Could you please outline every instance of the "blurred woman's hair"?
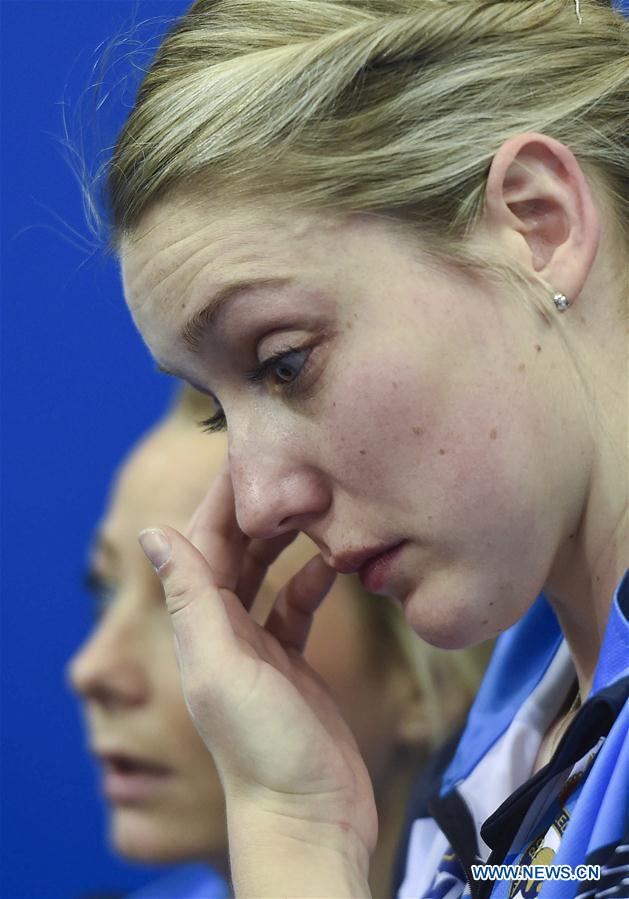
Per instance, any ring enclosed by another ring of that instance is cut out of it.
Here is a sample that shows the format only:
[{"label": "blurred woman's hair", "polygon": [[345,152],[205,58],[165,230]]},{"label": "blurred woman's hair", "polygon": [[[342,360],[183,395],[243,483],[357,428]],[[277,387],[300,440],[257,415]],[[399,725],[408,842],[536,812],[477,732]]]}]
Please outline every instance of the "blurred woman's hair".
[{"label": "blurred woman's hair", "polygon": [[145,212],[158,200],[174,192],[193,200],[201,192],[235,200],[267,195],[288,205],[383,215],[415,226],[421,236],[421,248],[437,262],[495,278],[532,299],[541,313],[548,289],[513,261],[497,257],[493,246],[466,242],[482,213],[485,183],[492,157],[506,139],[520,132],[542,132],[569,146],[607,209],[610,237],[618,248],[629,244],[629,144],[628,140],[629,22],[603,0],[265,0],[197,0],[166,36],[144,78],[133,109],[115,147],[106,187],[114,244],[134,231]]}]

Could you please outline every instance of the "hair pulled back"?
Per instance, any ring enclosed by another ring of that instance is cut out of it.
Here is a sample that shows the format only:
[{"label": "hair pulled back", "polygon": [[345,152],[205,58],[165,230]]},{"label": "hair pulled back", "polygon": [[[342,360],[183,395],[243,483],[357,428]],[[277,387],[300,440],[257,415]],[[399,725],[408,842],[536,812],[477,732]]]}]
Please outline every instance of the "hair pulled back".
[{"label": "hair pulled back", "polygon": [[415,223],[436,253],[454,264],[468,262],[464,241],[481,214],[486,178],[493,155],[507,138],[521,132],[542,132],[566,144],[606,198],[615,227],[625,246],[629,244],[629,23],[607,3],[569,0],[197,0],[163,41],[141,85],[136,104],[118,140],[108,173],[107,191],[115,246],[121,237],[132,232],[153,202],[171,192],[205,190],[234,199],[269,194],[296,205],[385,214]]}]

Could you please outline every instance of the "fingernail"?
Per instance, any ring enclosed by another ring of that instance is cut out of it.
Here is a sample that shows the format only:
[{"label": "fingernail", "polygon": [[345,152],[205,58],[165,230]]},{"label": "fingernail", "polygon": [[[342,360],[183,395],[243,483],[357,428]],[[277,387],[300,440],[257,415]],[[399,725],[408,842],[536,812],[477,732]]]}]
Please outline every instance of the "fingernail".
[{"label": "fingernail", "polygon": [[169,560],[171,553],[171,544],[161,530],[157,529],[146,529],[139,534],[138,538],[141,546],[144,552],[156,571],[159,571]]}]

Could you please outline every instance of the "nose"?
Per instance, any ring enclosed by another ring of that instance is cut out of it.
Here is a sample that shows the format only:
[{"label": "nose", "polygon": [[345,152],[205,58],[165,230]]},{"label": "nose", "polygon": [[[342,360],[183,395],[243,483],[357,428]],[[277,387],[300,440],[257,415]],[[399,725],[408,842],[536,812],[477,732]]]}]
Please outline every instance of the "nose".
[{"label": "nose", "polygon": [[114,605],[105,615],[92,633],[69,662],[66,669],[66,676],[73,690],[83,698],[109,709],[118,707],[139,705],[146,701],[149,688],[147,676],[142,664],[139,646],[140,635],[135,622],[122,610],[117,609]]},{"label": "nose", "polygon": [[244,533],[253,538],[269,539],[294,530],[307,530],[308,524],[317,520],[327,511],[331,504],[331,491],[322,472],[307,465],[295,464],[280,451],[258,448],[248,452],[230,445],[230,468],[234,492],[237,522]]}]

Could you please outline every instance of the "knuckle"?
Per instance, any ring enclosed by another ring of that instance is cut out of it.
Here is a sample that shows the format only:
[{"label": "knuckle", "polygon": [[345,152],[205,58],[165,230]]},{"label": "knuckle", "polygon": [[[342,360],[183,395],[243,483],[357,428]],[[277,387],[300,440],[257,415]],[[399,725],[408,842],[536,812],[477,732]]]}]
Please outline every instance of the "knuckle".
[{"label": "knuckle", "polygon": [[168,609],[173,614],[188,606],[194,597],[194,588],[188,581],[181,577],[172,574],[165,585],[165,596]]}]

